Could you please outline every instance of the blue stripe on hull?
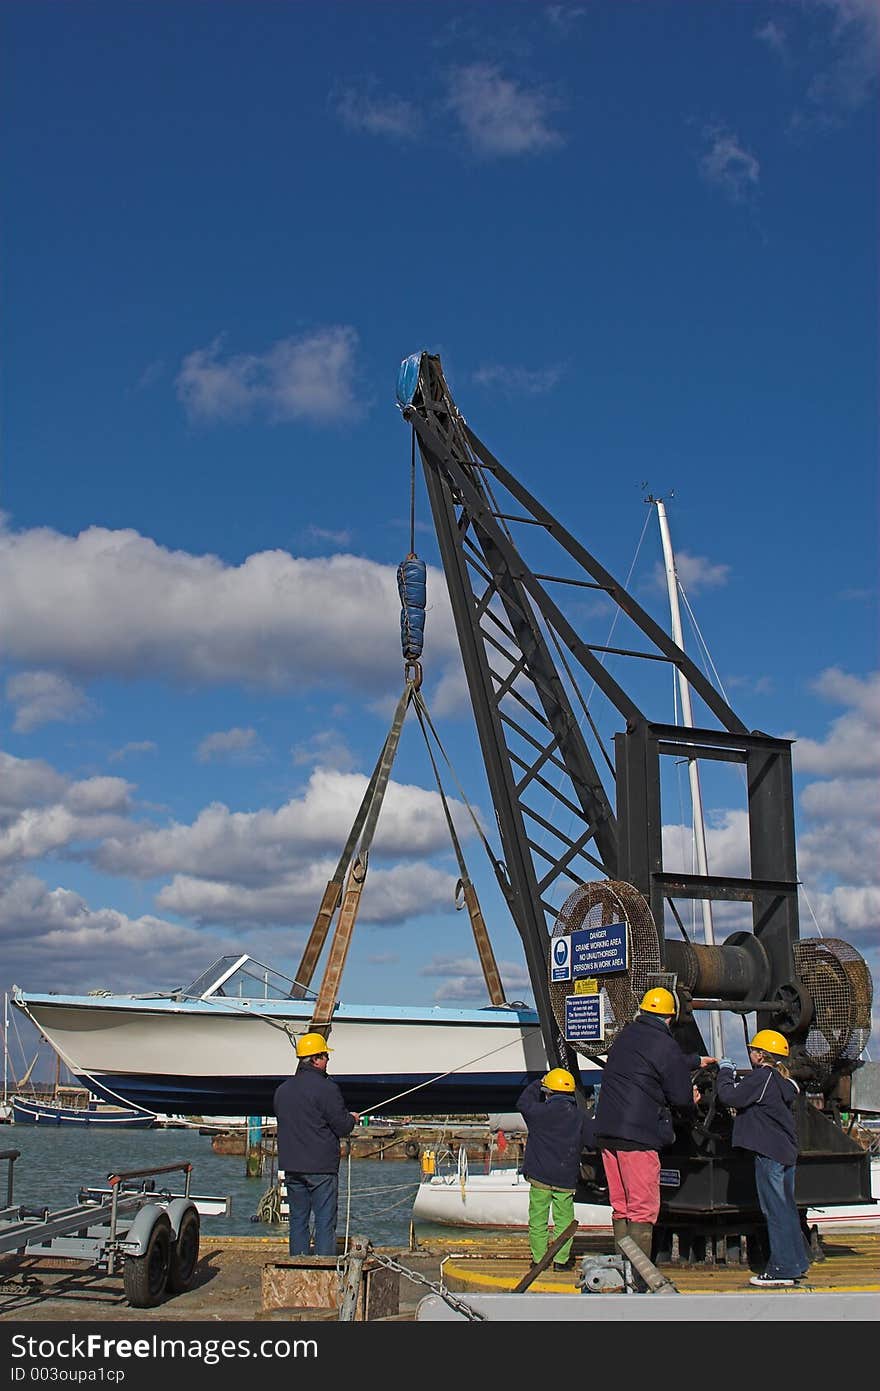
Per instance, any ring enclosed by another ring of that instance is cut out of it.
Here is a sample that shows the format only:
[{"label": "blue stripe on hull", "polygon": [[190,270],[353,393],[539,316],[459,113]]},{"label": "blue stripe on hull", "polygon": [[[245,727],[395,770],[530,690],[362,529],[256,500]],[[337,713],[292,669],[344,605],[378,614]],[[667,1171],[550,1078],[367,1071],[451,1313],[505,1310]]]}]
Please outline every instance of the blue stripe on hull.
[{"label": "blue stripe on hull", "polygon": [[[379,1078],[351,1077],[330,1073],[341,1087],[347,1106],[360,1112],[379,1111],[390,1116],[513,1111],[526,1083],[542,1076],[543,1072],[469,1074],[434,1080],[418,1075],[386,1075]],[[129,1076],[108,1073],[81,1079],[94,1092],[113,1102],[123,1101],[146,1109],[168,1114],[199,1115],[271,1115],[274,1092],[287,1076],[242,1078],[145,1075]],[[398,1100],[388,1103],[386,1099],[401,1094]]]}]

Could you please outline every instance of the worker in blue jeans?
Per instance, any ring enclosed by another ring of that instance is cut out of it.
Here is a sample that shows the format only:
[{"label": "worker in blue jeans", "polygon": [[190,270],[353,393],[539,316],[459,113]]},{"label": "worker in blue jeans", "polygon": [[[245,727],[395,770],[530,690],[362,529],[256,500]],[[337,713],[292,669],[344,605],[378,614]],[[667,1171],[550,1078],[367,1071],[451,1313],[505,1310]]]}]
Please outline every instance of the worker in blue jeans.
[{"label": "worker in blue jeans", "polygon": [[297,1040],[296,1051],[299,1061],[296,1073],[275,1089],[273,1109],[278,1121],[278,1167],[284,1171],[289,1207],[289,1251],[291,1255],[309,1255],[310,1219],[314,1219],[314,1255],[319,1256],[336,1256],[340,1140],[349,1134],[360,1119],[360,1114],[347,1110],[340,1087],[326,1075],[330,1050],[324,1035],[309,1031]]},{"label": "worker in blue jeans", "polygon": [[795,1182],[798,1142],[793,1107],[800,1089],[789,1076],[783,1060],[790,1055],[787,1038],[775,1030],[764,1029],[755,1034],[748,1048],[752,1071],[739,1077],[731,1059],[719,1058],[716,1090],[719,1101],[735,1110],[732,1134],[733,1145],[753,1152],[757,1197],[767,1225],[770,1252],[764,1271],[751,1277],[750,1283],[758,1288],[792,1286],[808,1273],[810,1259],[795,1198]]}]

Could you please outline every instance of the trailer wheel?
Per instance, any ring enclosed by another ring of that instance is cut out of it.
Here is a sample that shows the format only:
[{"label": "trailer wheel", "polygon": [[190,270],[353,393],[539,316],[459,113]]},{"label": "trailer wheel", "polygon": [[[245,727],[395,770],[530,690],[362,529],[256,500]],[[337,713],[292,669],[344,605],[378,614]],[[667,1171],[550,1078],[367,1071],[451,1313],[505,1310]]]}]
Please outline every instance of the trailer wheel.
[{"label": "trailer wheel", "polygon": [[179,1226],[177,1237],[171,1248],[167,1288],[172,1294],[180,1293],[188,1289],[192,1283],[199,1257],[200,1225],[199,1213],[194,1207],[184,1213]]},{"label": "trailer wheel", "polygon": [[146,1250],[142,1256],[126,1257],[123,1270],[124,1292],[131,1306],[138,1308],[154,1307],[164,1298],[169,1273],[171,1244],[171,1225],[167,1214],[163,1212],[158,1215],[148,1238]]}]

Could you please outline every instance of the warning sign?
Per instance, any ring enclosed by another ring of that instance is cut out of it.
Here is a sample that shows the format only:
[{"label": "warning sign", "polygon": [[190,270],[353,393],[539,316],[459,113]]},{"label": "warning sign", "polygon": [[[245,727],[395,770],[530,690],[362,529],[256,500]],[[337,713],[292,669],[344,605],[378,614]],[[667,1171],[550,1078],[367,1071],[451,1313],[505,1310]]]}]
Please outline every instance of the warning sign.
[{"label": "warning sign", "polygon": [[574,980],[573,990],[576,995],[584,995],[597,994],[599,990],[599,982],[597,978],[588,978]]},{"label": "warning sign", "polygon": [[565,996],[565,1039],[569,1042],[595,1042],[604,1040],[605,1033],[604,1022],[604,999],[602,995],[598,994]]}]

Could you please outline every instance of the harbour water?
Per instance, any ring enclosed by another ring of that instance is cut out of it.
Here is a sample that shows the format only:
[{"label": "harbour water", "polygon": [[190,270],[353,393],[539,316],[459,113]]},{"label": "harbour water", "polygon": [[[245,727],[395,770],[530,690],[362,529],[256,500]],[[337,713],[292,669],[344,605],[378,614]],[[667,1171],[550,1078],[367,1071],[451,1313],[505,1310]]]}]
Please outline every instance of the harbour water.
[{"label": "harbour water", "polygon": [[[228,1217],[202,1217],[203,1240],[214,1236],[286,1237],[287,1225],[254,1221],[261,1199],[277,1177],[270,1160],[266,1160],[261,1177],[247,1177],[245,1156],[218,1155],[213,1151],[210,1136],[199,1134],[197,1129],[166,1129],[119,1131],[109,1134],[93,1128],[15,1125],[1,1125],[0,1149],[21,1151],[14,1165],[14,1203],[54,1209],[75,1204],[81,1186],[106,1187],[108,1174],[189,1161],[192,1165],[191,1193],[232,1198]],[[351,1162],[341,1159],[338,1235],[358,1234],[378,1246],[408,1246],[412,1203],[421,1177],[418,1160],[363,1159]],[[155,1184],[182,1193],[183,1173],[158,1176]],[[0,1203],[6,1200],[6,1161],[0,1162]]]}]

